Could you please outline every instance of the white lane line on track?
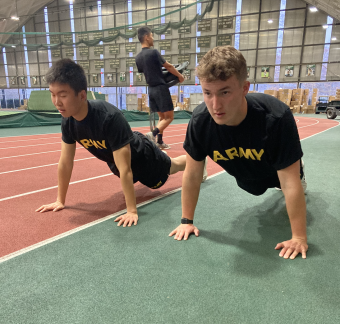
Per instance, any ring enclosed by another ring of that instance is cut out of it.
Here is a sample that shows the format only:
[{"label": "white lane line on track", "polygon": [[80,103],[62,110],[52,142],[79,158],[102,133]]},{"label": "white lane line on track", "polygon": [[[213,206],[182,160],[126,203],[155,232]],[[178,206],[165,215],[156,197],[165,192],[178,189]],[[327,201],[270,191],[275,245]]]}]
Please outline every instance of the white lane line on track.
[{"label": "white lane line on track", "polygon": [[[1,157],[0,160],[3,159],[14,158],[27,156],[36,155],[50,153],[59,152],[62,150],[56,150],[54,151],[48,151],[44,152],[32,153],[20,155],[15,156]],[[82,147],[78,147],[75,149],[85,149]]]},{"label": "white lane line on track", "polygon": [[299,129],[307,127],[313,126],[319,123],[318,119],[317,121],[316,119],[316,123],[304,126],[301,126],[297,128]]},{"label": "white lane line on track", "polygon": [[[0,172],[0,175],[5,174],[16,172],[23,171],[25,171],[39,168],[52,166],[57,165],[59,164],[57,163],[53,163],[51,164],[50,164],[38,166],[27,168],[14,170],[8,171]],[[77,159],[73,161],[76,162],[91,159],[95,159],[94,155],[93,157],[84,158],[82,159]]]},{"label": "white lane line on track", "polygon": [[48,143],[36,144],[28,145],[20,146],[12,147],[0,148],[0,150],[11,149],[22,148],[34,146],[48,145],[55,144],[61,144],[61,141],[57,141],[59,142]]},{"label": "white lane line on track", "polygon": [[[27,247],[12,253],[4,256],[0,258],[0,263],[2,263],[16,257],[24,254],[53,242],[71,235],[88,228],[108,220],[119,216],[126,212],[126,209],[120,211],[102,218],[71,230],[50,238],[40,242]],[[180,188],[171,191],[141,203],[137,205],[137,209],[141,207],[163,198],[169,196],[182,190],[181,186]],[[207,180],[226,172],[222,171],[208,177]]]},{"label": "white lane line on track", "polygon": [[27,141],[42,140],[53,139],[57,138],[61,139],[61,135],[60,137],[50,137],[46,138],[48,137],[44,138],[32,139],[19,140],[11,141],[1,142],[0,140],[0,144],[11,143],[13,143],[14,141],[14,143]]},{"label": "white lane line on track", "polygon": [[[8,149],[23,148],[23,147],[47,145],[52,144],[56,144],[61,143],[61,140],[59,142],[49,143],[34,144],[30,145],[20,146],[10,147],[0,148],[1,150]],[[61,138],[59,137],[51,137],[49,138],[34,139],[26,140],[10,141],[4,142],[0,142],[0,144],[10,143],[14,142],[15,143],[21,141],[36,141],[44,139]],[[167,132],[171,131],[176,132],[182,131],[186,130],[186,126],[185,128],[175,129],[167,129]],[[133,131],[136,129],[132,129]],[[170,137],[172,136],[168,136],[166,137]]]},{"label": "white lane line on track", "polygon": [[340,121],[336,121],[338,122],[338,124],[331,127],[323,131],[319,132],[315,134],[313,134],[307,137],[300,140],[301,141],[315,136],[325,132],[335,127],[338,127],[340,125]]},{"label": "white lane line on track", "polygon": [[[45,188],[21,194],[8,197],[7,197],[0,199],[0,202],[12,199],[17,198],[28,195],[53,189],[58,188],[58,186],[53,186],[51,187]],[[71,185],[71,184],[75,184],[92,180],[108,176],[113,175],[113,173],[109,173],[111,174],[100,175],[102,176],[93,177],[85,179],[72,182],[68,183]]]}]

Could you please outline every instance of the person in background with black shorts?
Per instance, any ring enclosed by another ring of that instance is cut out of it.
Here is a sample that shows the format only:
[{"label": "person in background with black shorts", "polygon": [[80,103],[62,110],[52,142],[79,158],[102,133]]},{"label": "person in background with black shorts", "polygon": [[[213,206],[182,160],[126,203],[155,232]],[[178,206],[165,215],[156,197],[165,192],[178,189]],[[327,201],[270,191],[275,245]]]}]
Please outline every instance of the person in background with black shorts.
[{"label": "person in background with black shorts", "polygon": [[63,59],[56,62],[49,70],[46,76],[46,80],[49,85],[52,101],[62,116],[62,131],[61,154],[58,166],[58,194],[56,202],[42,206],[35,211],[42,212],[53,210],[58,211],[64,208],[68,188],[72,172],[77,142],[97,158],[106,162],[113,173],[120,178],[128,212],[114,219],[119,225],[127,226],[136,225],[138,220],[134,183],[138,181],[152,189],[159,189],[167,180],[169,175],[184,170],[186,163],[186,155],[175,158],[171,158],[163,152],[151,141],[141,133],[133,132],[120,110],[107,102],[99,100],[87,101],[87,79],[82,67],[69,59]]},{"label": "person in background with black shorts", "polygon": [[[208,156],[235,178],[239,187],[253,195],[261,195],[269,188],[280,188],[285,196],[286,207],[291,226],[292,235],[291,239],[277,244],[275,249],[280,250],[279,257],[294,259],[300,252],[305,259],[308,248],[306,228],[306,205],[304,191],[307,185],[305,179],[302,159],[303,154],[295,120],[288,106],[274,97],[260,93],[254,93],[248,94],[250,84],[247,80],[247,65],[242,53],[230,46],[221,46],[210,50],[201,60],[197,68],[197,75],[200,80],[204,96],[204,102],[195,108],[187,129],[184,147],[187,153],[186,168],[183,175],[182,192],[182,214],[181,225],[169,234],[178,240],[185,239],[193,232],[198,237],[199,231],[193,224],[193,220],[200,189],[200,177],[202,173],[204,157]],[[225,200],[222,193],[221,199]]]},{"label": "person in background with black shorts", "polygon": [[[163,138],[164,131],[169,124],[174,120],[174,109],[169,89],[164,80],[162,70],[162,66],[166,68],[171,73],[178,77],[180,82],[184,82],[184,77],[170,63],[166,62],[159,52],[155,49],[150,49],[154,45],[153,40],[153,35],[149,27],[142,27],[138,29],[138,37],[143,49],[136,57],[136,63],[139,73],[144,73],[146,81],[149,87],[149,102],[150,110],[159,114],[159,120],[157,126],[153,131],[146,134],[148,138],[156,142],[158,147],[162,149],[170,149],[170,146],[164,143]],[[156,141],[156,135],[157,137],[157,142]]]}]

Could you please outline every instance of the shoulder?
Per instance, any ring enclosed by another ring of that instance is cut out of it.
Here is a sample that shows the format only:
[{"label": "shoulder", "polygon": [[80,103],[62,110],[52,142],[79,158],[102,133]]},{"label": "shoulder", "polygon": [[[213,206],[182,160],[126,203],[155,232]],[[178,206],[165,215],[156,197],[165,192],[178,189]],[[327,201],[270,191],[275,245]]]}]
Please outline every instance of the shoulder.
[{"label": "shoulder", "polygon": [[210,122],[211,118],[211,116],[209,112],[205,103],[206,102],[203,102],[196,107],[193,112],[192,117],[191,119],[192,123],[198,123],[200,124]]},{"label": "shoulder", "polygon": [[109,115],[122,114],[120,110],[118,108],[111,104],[103,100],[89,100],[89,109],[94,110],[95,110],[96,114],[104,114]]},{"label": "shoulder", "polygon": [[254,112],[258,112],[266,115],[267,118],[274,119],[278,119],[282,118],[285,114],[290,113],[290,108],[285,104],[281,101],[274,97],[266,94],[258,93],[251,93],[246,95],[246,99],[248,104],[248,107],[254,111]]}]

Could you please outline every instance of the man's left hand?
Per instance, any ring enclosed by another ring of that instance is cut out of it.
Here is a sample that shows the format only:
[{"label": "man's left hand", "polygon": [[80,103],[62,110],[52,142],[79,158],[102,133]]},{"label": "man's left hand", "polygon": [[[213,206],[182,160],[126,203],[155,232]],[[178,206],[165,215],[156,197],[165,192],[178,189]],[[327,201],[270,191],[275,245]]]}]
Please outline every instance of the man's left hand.
[{"label": "man's left hand", "polygon": [[306,239],[302,239],[292,238],[291,240],[285,241],[277,244],[275,248],[277,250],[281,249],[281,251],[279,255],[280,257],[284,257],[286,259],[290,258],[291,259],[295,259],[296,256],[300,253],[301,253],[303,259],[307,258],[306,257],[306,253],[308,249],[307,241]]}]

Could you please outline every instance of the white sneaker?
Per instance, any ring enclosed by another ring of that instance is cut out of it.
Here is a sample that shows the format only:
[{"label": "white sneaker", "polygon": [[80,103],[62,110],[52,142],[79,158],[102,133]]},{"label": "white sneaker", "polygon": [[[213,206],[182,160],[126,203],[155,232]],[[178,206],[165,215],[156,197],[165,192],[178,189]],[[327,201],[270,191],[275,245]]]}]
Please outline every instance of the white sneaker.
[{"label": "white sneaker", "polygon": [[144,135],[151,141],[155,143],[156,143],[156,138],[153,134],[152,132],[149,132]]},{"label": "white sneaker", "polygon": [[161,149],[162,150],[166,150],[171,148],[171,147],[163,142],[162,144],[156,143],[157,147]]},{"label": "white sneaker", "polygon": [[206,157],[205,160],[204,165],[203,176],[202,183],[206,181],[207,177],[208,177],[207,166],[208,157]]}]

